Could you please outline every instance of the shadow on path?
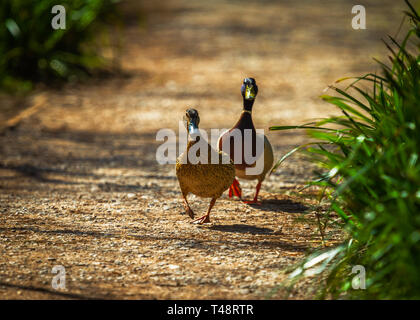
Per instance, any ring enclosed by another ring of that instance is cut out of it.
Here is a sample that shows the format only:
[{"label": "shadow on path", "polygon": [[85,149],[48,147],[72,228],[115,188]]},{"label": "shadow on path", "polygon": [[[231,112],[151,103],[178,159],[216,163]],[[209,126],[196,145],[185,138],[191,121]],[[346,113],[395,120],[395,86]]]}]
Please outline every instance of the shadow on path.
[{"label": "shadow on path", "polygon": [[276,212],[299,213],[303,213],[309,208],[301,203],[300,202],[296,202],[289,199],[271,199],[267,200],[263,200],[262,199],[261,204],[250,204],[248,205],[256,209],[264,211]]},{"label": "shadow on path", "polygon": [[273,230],[269,228],[256,227],[256,226],[240,224],[235,224],[231,225],[216,225],[209,228],[211,229],[226,232],[246,233],[253,234],[269,234],[273,233]]},{"label": "shadow on path", "polygon": [[37,292],[59,296],[66,298],[72,299],[93,300],[99,299],[96,297],[90,297],[83,295],[76,294],[68,292],[65,292],[47,289],[46,288],[31,286],[27,286],[21,285],[2,282],[0,282],[0,286],[16,289],[25,290],[35,291]]}]

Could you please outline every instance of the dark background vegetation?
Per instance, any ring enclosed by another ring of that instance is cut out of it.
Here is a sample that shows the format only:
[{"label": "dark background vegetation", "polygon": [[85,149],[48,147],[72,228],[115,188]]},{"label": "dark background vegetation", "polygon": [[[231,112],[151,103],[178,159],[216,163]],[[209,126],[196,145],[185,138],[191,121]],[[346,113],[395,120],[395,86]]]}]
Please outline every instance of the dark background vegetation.
[{"label": "dark background vegetation", "polygon": [[[14,92],[30,90],[33,86],[33,82],[41,81],[48,82],[50,86],[63,81],[74,81],[92,74],[95,69],[105,68],[105,62],[97,46],[106,44],[107,30],[106,26],[117,23],[116,5],[119,0],[67,0],[59,2],[51,0],[19,0],[15,1],[0,1],[0,19],[2,23],[0,30],[0,88]],[[66,29],[54,30],[51,25],[52,17],[56,15],[51,13],[51,8],[58,3],[66,8]]]}]

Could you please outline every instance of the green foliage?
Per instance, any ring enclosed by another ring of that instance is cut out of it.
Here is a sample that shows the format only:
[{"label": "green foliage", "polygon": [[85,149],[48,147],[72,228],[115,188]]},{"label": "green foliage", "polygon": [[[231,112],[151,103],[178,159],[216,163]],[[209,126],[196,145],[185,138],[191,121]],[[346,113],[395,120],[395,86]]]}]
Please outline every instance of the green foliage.
[{"label": "green foliage", "polygon": [[[97,37],[103,23],[110,20],[115,9],[115,0],[64,0],[59,2],[52,0],[0,0],[0,88],[13,91],[29,90],[32,86],[32,81],[62,80],[70,80],[79,78],[87,74],[93,69],[103,66],[104,61],[97,53],[97,47],[90,42]],[[51,25],[52,18],[56,15],[51,12],[53,5],[63,5],[66,9],[66,29],[54,30]]]},{"label": "green foliage", "polygon": [[[269,128],[275,130],[304,129],[318,141],[292,150],[287,156],[298,150],[303,150],[323,169],[318,179],[310,183],[332,190],[328,195],[331,210],[340,216],[342,224],[349,234],[349,239],[340,246],[316,252],[305,260],[290,277],[297,280],[300,276],[320,274],[326,276],[326,283],[321,296],[352,298],[390,299],[420,299],[420,161],[419,157],[420,135],[420,17],[407,0],[408,12],[412,27],[401,43],[390,37],[386,45],[389,50],[390,66],[378,61],[381,67],[381,75],[369,74],[357,79],[344,90],[334,87],[330,87],[337,92],[337,96],[323,95],[322,99],[334,105],[342,111],[343,116],[325,118],[316,122],[294,127],[288,126]],[[352,268],[356,265],[363,265],[366,271],[366,290],[356,290],[352,288]],[[361,84],[369,85],[369,90],[362,89]]]}]

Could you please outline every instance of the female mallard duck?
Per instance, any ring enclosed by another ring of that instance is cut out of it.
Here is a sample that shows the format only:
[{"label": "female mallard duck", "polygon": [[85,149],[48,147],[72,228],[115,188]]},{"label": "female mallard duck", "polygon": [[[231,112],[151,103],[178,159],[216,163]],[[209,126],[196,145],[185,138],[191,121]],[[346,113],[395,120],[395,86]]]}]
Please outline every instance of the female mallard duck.
[{"label": "female mallard duck", "polygon": [[[210,212],[215,203],[217,198],[221,196],[223,192],[229,188],[235,178],[235,169],[233,164],[228,155],[220,151],[215,150],[206,142],[208,149],[208,162],[204,163],[193,161],[193,164],[190,158],[195,156],[200,157],[199,149],[191,155],[190,149],[199,141],[200,137],[196,137],[199,131],[198,126],[200,119],[198,113],[195,109],[187,109],[185,118],[189,140],[187,144],[187,150],[177,158],[176,165],[176,172],[183,198],[186,211],[192,219],[194,214],[187,201],[187,196],[190,192],[198,196],[212,198],[208,209],[207,214],[198,219],[194,220],[194,222],[198,221],[200,224],[210,222]],[[218,159],[218,164],[212,164],[211,159]],[[215,152],[217,157],[211,157]]]},{"label": "female mallard duck", "polygon": [[[226,143],[230,143],[230,157],[234,162],[234,155],[235,141],[230,134],[234,129],[239,129],[242,135],[241,151],[242,159],[235,164],[236,177],[249,180],[257,180],[258,182],[254,199],[251,201],[243,201],[246,203],[254,203],[259,204],[258,197],[262,182],[264,181],[266,175],[273,165],[274,159],[272,146],[264,134],[264,166],[262,172],[257,175],[246,175],[246,169],[255,166],[257,161],[255,163],[247,164],[244,160],[244,154],[242,146],[245,146],[244,134],[244,130],[248,129],[252,130],[252,151],[254,156],[256,153],[256,133],[252,118],[252,109],[258,90],[255,79],[251,78],[245,78],[241,90],[243,98],[243,111],[237,123],[229,130],[222,134],[219,140],[219,150],[225,150],[221,147]],[[233,194],[237,196],[242,200],[241,189],[239,183],[235,177],[234,181],[229,190],[229,198]]]}]

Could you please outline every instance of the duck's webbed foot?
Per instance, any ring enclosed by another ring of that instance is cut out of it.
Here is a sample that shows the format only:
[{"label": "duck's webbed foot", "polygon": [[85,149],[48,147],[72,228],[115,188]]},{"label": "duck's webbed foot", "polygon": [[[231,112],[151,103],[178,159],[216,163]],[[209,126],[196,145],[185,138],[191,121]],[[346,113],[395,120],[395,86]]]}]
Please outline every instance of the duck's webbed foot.
[{"label": "duck's webbed foot", "polygon": [[255,204],[259,205],[263,204],[259,201],[258,202],[258,197],[261,186],[261,183],[263,182],[258,182],[258,183],[256,187],[256,192],[253,200],[242,201],[247,204]]},{"label": "duck's webbed foot", "polygon": [[195,223],[197,222],[198,224],[209,223],[210,223],[210,221],[209,214],[207,214],[193,221]]},{"label": "duck's webbed foot", "polygon": [[188,214],[189,215],[191,219],[193,219],[195,215],[193,211],[190,207],[186,198],[186,195],[183,195],[184,206],[186,214]]},{"label": "duck's webbed foot", "polygon": [[207,214],[193,221],[194,222],[198,222],[198,224],[209,223],[210,223],[210,212],[216,201],[216,198],[212,198],[208,209]]},{"label": "duck's webbed foot", "polygon": [[242,193],[240,185],[238,180],[235,178],[232,184],[229,188],[229,198],[232,198],[233,195],[238,197],[238,198],[242,200]]},{"label": "duck's webbed foot", "polygon": [[260,205],[262,204],[260,200],[259,202],[258,200],[254,198],[253,200],[244,200],[243,202],[247,204],[255,204]]},{"label": "duck's webbed foot", "polygon": [[186,214],[188,214],[192,220],[195,216],[195,215],[191,208],[189,207],[187,208],[186,209]]}]

